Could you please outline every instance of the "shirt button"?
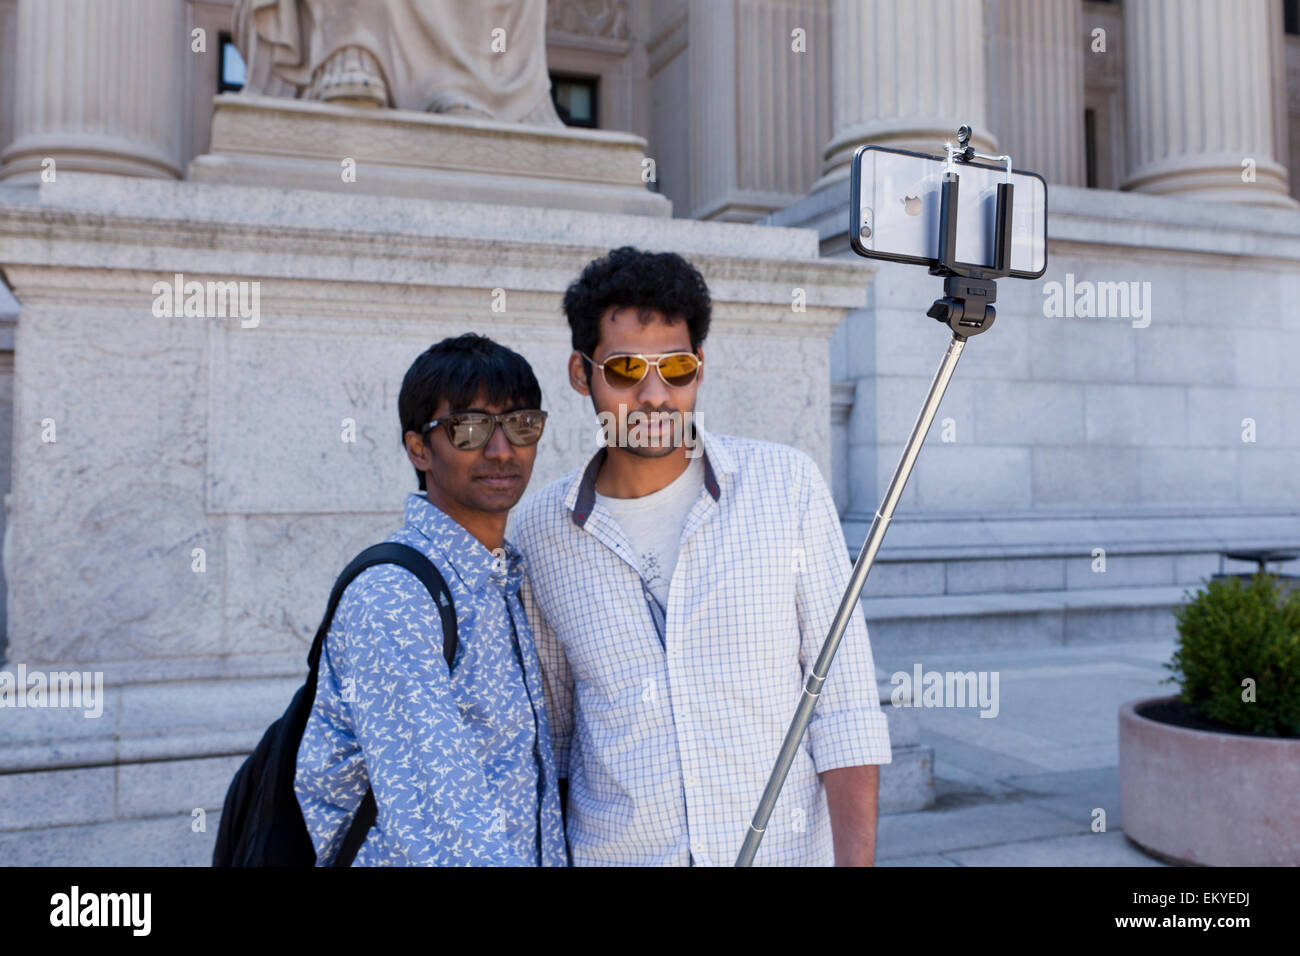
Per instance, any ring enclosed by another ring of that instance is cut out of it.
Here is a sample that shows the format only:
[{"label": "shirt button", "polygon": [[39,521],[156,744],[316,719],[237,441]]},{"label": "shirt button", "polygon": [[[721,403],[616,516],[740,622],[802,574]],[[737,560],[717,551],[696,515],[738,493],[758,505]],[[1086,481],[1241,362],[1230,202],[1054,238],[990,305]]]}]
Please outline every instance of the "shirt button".
[{"label": "shirt button", "polygon": [[698,779],[693,776],[689,776],[685,779],[685,783],[687,787],[695,787],[698,783]]}]

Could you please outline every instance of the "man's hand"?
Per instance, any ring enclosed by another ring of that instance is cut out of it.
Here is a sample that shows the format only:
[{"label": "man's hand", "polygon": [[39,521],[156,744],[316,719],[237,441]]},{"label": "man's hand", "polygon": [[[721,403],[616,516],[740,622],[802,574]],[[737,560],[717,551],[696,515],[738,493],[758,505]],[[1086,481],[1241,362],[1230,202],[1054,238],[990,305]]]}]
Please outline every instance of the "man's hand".
[{"label": "man's hand", "polygon": [[832,830],[835,866],[873,866],[874,862],[879,771],[877,765],[864,765],[830,770],[820,775],[826,791]]}]

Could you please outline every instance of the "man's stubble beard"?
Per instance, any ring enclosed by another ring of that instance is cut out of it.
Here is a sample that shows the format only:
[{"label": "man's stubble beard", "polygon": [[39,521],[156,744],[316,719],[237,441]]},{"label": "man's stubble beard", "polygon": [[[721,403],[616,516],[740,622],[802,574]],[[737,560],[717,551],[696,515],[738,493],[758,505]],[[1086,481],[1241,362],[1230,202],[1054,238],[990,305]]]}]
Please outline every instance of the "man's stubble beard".
[{"label": "man's stubble beard", "polygon": [[622,449],[638,457],[654,459],[667,456],[674,452],[679,446],[668,444],[661,446],[634,446],[630,444]]}]

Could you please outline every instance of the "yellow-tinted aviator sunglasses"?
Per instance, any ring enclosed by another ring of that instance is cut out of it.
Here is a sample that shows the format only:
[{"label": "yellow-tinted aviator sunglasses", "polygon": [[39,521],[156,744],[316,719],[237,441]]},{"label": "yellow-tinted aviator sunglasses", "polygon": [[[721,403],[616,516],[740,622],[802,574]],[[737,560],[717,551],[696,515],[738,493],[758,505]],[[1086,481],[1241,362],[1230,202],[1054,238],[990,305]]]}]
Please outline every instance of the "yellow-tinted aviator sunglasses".
[{"label": "yellow-tinted aviator sunglasses", "polygon": [[644,354],[614,355],[599,363],[581,350],[575,350],[594,366],[600,368],[607,386],[619,390],[631,388],[643,380],[652,365],[656,368],[662,381],[670,387],[685,387],[695,381],[703,362],[695,353],[685,351],[664,353],[654,360]]}]

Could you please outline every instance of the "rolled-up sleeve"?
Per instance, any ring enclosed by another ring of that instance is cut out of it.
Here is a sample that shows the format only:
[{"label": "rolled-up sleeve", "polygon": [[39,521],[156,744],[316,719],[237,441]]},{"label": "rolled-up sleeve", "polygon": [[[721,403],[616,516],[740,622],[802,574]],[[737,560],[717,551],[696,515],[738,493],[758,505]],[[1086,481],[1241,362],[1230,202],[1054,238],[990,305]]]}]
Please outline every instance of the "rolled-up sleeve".
[{"label": "rolled-up sleeve", "polygon": [[[853,611],[824,685],[807,733],[817,773],[843,767],[891,763],[892,759],[887,721],[881,709],[866,621],[860,604]],[[804,468],[806,494],[799,535],[803,559],[796,583],[801,658],[806,674],[812,670],[848,584],[851,571],[846,543],[832,496],[814,461],[806,455],[799,455]]]},{"label": "rolled-up sleeve", "polygon": [[[377,825],[383,832],[388,846],[409,865],[532,865],[536,862],[519,858],[506,839],[506,810],[489,782],[467,734],[451,689],[447,664],[442,653],[442,626],[431,599],[424,595],[420,612],[412,612],[413,596],[424,587],[408,572],[373,569],[362,574],[345,592],[326,643],[329,665],[342,686],[349,687],[351,723],[377,803]],[[389,590],[375,576],[401,574],[402,584]]]},{"label": "rolled-up sleeve", "polygon": [[550,727],[557,778],[567,779],[573,727],[574,678],[564,650],[536,601],[527,572],[520,586],[520,599],[527,620],[532,630],[543,678],[543,688]]}]

